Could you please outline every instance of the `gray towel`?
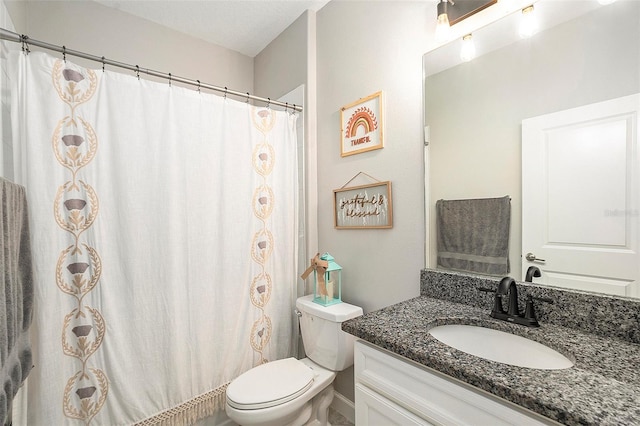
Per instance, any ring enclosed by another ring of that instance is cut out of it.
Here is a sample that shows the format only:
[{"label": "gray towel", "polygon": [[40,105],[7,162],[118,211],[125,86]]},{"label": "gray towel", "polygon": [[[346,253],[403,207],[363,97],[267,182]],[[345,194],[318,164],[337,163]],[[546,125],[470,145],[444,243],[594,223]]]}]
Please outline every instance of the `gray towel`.
[{"label": "gray towel", "polygon": [[2,232],[0,239],[0,269],[4,283],[0,287],[0,378],[2,385],[0,389],[0,421],[5,421],[15,395],[32,368],[32,355],[28,330],[32,320],[33,296],[33,277],[26,195],[23,187],[0,178],[0,224]]},{"label": "gray towel", "polygon": [[477,273],[503,276],[510,272],[509,260],[510,204],[510,196],[499,198],[474,199],[462,200],[440,200],[436,202],[437,218],[437,267]]}]

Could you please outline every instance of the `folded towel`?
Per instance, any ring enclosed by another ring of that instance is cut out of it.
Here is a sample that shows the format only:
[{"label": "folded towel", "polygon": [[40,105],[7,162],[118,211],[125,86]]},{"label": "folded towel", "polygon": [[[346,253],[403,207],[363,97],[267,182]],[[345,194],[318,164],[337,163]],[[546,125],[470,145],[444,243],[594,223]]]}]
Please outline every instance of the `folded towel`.
[{"label": "folded towel", "polygon": [[437,267],[493,275],[506,275],[510,270],[509,259],[510,207],[510,196],[498,198],[455,200],[440,200],[436,202],[437,218]]},{"label": "folded towel", "polygon": [[0,378],[2,385],[0,392],[0,421],[5,422],[14,397],[32,368],[32,355],[28,330],[32,320],[33,296],[33,277],[26,195],[23,187],[0,178],[0,227],[2,231],[0,238],[0,269],[3,281],[0,285]]}]

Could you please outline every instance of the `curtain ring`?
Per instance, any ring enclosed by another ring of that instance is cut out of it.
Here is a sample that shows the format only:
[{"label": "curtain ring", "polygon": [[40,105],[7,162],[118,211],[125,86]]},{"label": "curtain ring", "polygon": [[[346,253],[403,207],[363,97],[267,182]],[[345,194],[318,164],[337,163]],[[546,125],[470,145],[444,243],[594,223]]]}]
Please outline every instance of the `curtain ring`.
[{"label": "curtain ring", "polygon": [[228,89],[225,85],[224,89],[225,87],[224,95],[224,99],[228,98],[227,97],[227,93]]},{"label": "curtain ring", "polygon": [[22,45],[22,50],[24,53],[28,55],[30,52],[29,46],[28,43],[28,36],[26,35],[21,35]]},{"label": "curtain ring", "polygon": [[268,99],[266,107],[268,110],[270,106],[270,98],[266,98]]},{"label": "curtain ring", "polygon": [[139,67],[137,64],[136,67],[136,76],[139,81],[140,79],[139,71]]},{"label": "curtain ring", "polygon": [[249,102],[250,95],[248,91],[247,94],[246,103],[250,103]]},{"label": "curtain ring", "polygon": [[201,84],[200,80],[196,80],[198,84],[197,89],[198,93],[200,93],[201,89],[201,87],[200,89]]},{"label": "curtain ring", "polygon": [[102,70],[104,74],[105,71],[105,58],[103,55],[101,59],[102,65]]},{"label": "curtain ring", "polygon": [[62,49],[63,56],[63,60],[66,64],[66,48],[63,44]]},{"label": "curtain ring", "polygon": [[288,102],[285,102],[285,112],[288,112]]},{"label": "curtain ring", "polygon": [[168,73],[169,81],[169,85],[171,88],[172,82],[172,74],[170,73]]}]

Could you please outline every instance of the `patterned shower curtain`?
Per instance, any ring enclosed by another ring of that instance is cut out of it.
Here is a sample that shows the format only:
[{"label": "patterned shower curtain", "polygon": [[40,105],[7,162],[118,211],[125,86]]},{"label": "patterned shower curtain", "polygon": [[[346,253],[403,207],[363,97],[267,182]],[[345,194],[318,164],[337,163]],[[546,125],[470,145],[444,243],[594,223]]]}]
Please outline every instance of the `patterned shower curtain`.
[{"label": "patterned shower curtain", "polygon": [[296,116],[204,93],[108,71],[87,69],[42,53],[17,53],[10,58],[12,85],[12,120],[15,180],[26,187],[30,209],[36,289],[32,338],[35,366],[21,392],[19,406],[14,407],[14,423],[30,425],[63,425],[188,424],[223,407],[226,384],[252,366],[292,355],[297,254],[297,189]]}]

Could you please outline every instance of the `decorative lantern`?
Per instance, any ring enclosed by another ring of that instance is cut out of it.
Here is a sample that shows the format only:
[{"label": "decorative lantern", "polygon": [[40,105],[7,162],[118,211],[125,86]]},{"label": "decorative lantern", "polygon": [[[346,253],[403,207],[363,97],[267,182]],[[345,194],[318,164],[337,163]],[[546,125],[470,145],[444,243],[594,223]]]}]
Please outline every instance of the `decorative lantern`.
[{"label": "decorative lantern", "polygon": [[326,306],[342,302],[341,297],[341,272],[342,268],[335,262],[333,257],[328,252],[320,256],[319,253],[311,260],[311,264],[300,278],[306,279],[313,270],[314,276],[314,295],[313,302]]}]

